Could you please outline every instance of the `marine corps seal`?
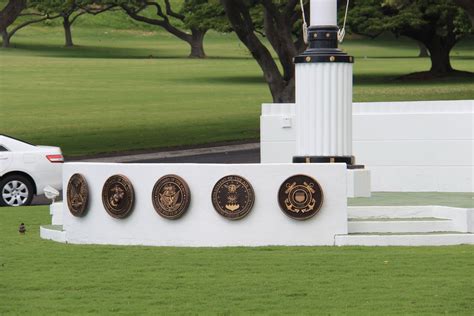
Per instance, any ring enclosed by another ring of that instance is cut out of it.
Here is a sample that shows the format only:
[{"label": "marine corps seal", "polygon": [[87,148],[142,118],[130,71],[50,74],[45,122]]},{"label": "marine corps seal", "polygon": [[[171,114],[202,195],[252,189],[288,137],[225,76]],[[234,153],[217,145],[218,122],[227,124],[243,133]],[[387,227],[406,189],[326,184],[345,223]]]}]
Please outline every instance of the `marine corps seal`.
[{"label": "marine corps seal", "polygon": [[254,191],[250,183],[245,179],[236,175],[229,175],[219,180],[214,187],[212,191],[212,202],[215,209],[218,213],[227,218],[233,220],[241,219],[249,213],[254,203],[255,198]]},{"label": "marine corps seal", "polygon": [[87,182],[85,178],[80,174],[76,173],[70,177],[67,187],[67,201],[68,207],[72,215],[77,217],[81,217],[85,215],[87,208],[88,204],[89,192]]},{"label": "marine corps seal", "polygon": [[103,187],[102,194],[102,200],[104,207],[109,214],[110,215],[115,218],[124,218],[128,216],[131,212],[133,207],[134,199],[134,192],[133,187],[130,181],[125,176],[121,175],[114,175],[108,178]]},{"label": "marine corps seal", "polygon": [[169,219],[176,219],[182,216],[188,208],[190,203],[190,191],[188,185],[183,179],[176,175],[165,175],[158,180],[154,186],[152,193],[152,199],[153,205],[157,213],[162,216]]},{"label": "marine corps seal", "polygon": [[285,214],[294,219],[303,220],[309,219],[317,213],[321,207],[323,202],[323,192],[318,182],[311,177],[304,175],[295,175],[285,180],[280,187],[278,195],[278,201],[281,209]]}]

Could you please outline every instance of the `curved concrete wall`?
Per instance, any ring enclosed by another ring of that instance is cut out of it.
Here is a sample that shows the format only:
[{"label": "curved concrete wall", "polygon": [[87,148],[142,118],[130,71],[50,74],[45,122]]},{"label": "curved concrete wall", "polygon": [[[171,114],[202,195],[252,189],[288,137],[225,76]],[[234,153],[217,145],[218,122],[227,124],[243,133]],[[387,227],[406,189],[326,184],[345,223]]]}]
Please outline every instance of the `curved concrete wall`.
[{"label": "curved concrete wall", "polygon": [[[245,165],[175,164],[115,164],[93,163],[66,163],[63,170],[64,188],[67,188],[67,182],[74,173],[81,173],[88,182],[90,194],[89,210],[86,216],[81,218],[72,216],[67,207],[67,203],[63,203],[63,227],[68,243],[90,244],[143,245],[174,246],[252,246],[275,245],[333,245],[336,234],[347,234],[346,173],[345,164],[249,164]],[[324,203],[318,214],[305,221],[297,221],[286,216],[278,206],[277,196],[280,185],[289,177],[296,174],[305,174],[313,177],[319,182],[324,193]],[[240,175],[250,181],[255,193],[255,203],[252,210],[245,218],[235,221],[228,220],[217,213],[212,206],[211,191],[217,181],[223,177],[232,174]],[[158,215],[154,210],[151,197],[153,186],[158,179],[167,174],[175,174],[186,180],[191,191],[191,206],[181,219],[174,220],[166,219]],[[104,209],[101,198],[102,187],[107,178],[115,174],[122,174],[129,178],[134,187],[136,201],[132,214],[124,219],[112,218]]]}]

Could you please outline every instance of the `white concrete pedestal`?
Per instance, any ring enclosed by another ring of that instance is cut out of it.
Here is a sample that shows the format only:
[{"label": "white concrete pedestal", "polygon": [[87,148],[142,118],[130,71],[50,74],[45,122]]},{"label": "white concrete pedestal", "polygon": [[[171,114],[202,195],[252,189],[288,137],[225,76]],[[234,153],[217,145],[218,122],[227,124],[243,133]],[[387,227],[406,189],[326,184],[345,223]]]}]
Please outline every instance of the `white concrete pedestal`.
[{"label": "white concrete pedestal", "polygon": [[371,179],[370,170],[366,169],[348,169],[347,172],[347,197],[371,197]]}]

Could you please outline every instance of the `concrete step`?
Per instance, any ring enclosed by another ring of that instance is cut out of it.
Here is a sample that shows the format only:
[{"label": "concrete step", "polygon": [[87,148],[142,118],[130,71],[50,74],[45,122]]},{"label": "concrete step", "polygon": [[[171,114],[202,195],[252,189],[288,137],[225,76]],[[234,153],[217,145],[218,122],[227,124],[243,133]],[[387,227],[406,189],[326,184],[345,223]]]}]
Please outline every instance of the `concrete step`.
[{"label": "concrete step", "polygon": [[392,217],[397,218],[406,218],[429,217],[433,217],[434,212],[433,210],[434,206],[349,206],[348,209],[348,218],[358,218],[375,217],[388,218]]},{"label": "concrete step", "polygon": [[445,233],[420,233],[416,234],[412,233],[408,234],[384,234],[380,233],[370,234],[359,234],[337,235],[335,237],[335,245],[338,246],[442,246],[468,244],[474,244],[474,234],[470,233],[463,233],[447,232]]},{"label": "concrete step", "polygon": [[364,218],[349,219],[348,224],[348,232],[351,233],[421,233],[457,231],[456,225],[450,219],[428,217],[420,218],[389,218],[368,217]]},{"label": "concrete step", "polygon": [[57,242],[66,243],[66,233],[63,229],[63,225],[44,225],[40,226],[40,237],[43,239],[56,241]]},{"label": "concrete step", "polygon": [[348,208],[349,232],[359,233],[368,232],[424,232],[451,231],[469,233],[474,233],[474,209],[470,209],[439,206],[357,206]]}]

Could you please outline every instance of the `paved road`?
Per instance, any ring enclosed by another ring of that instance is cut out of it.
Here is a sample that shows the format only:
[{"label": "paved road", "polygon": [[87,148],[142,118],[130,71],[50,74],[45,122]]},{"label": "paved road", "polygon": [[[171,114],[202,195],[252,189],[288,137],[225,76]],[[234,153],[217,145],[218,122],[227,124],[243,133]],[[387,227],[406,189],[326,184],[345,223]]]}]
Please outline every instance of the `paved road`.
[{"label": "paved road", "polygon": [[[44,195],[39,195],[41,196],[36,196],[33,198],[32,205],[47,205],[51,204],[51,200],[47,199]],[[56,199],[56,202],[60,200],[58,199]],[[62,191],[61,194],[60,196],[62,196]]]},{"label": "paved road", "polygon": [[[83,162],[99,162],[122,163],[203,163],[256,163],[260,162],[260,155],[259,153],[260,147],[259,143],[247,143],[243,144],[237,144],[221,146],[197,148],[139,154],[119,155],[108,157],[100,157],[76,160]],[[69,162],[75,160],[67,160]]]},{"label": "paved road", "polygon": [[226,164],[235,163],[239,164],[250,163],[260,163],[260,149],[249,149],[251,150],[232,151],[204,154],[186,156],[172,157],[162,158],[140,159],[128,162],[137,163],[211,163]]}]

